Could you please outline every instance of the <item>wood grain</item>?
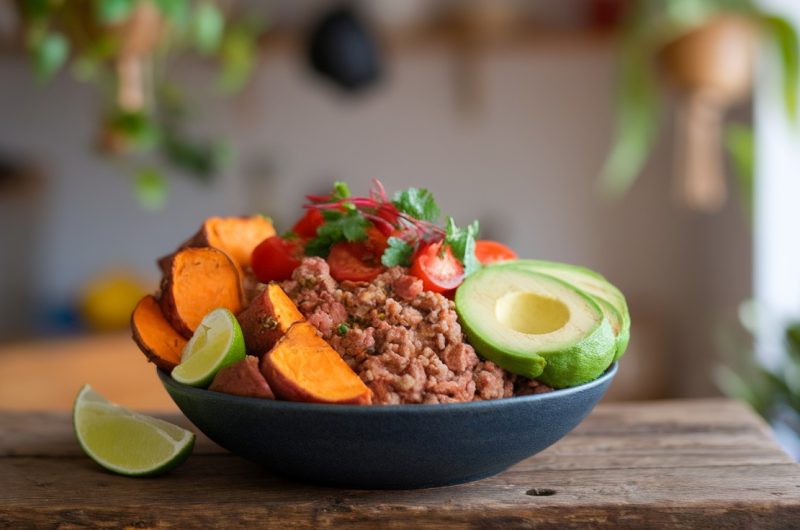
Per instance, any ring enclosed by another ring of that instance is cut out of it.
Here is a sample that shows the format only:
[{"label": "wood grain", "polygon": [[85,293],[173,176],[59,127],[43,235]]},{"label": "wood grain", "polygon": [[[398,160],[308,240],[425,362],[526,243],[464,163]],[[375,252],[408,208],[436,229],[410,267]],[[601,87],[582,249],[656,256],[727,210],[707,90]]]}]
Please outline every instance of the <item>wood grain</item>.
[{"label": "wood grain", "polygon": [[[462,486],[406,491],[342,490],[292,482],[224,451],[201,436],[194,454],[183,467],[166,476],[153,479],[130,479],[105,473],[81,453],[74,439],[68,414],[57,412],[0,412],[0,527],[83,526],[154,528],[196,527],[219,528],[269,527],[282,528],[322,528],[339,525],[349,528],[493,528],[497,527],[542,528],[608,527],[625,528],[664,526],[679,528],[793,528],[800,522],[800,467],[775,445],[765,424],[739,403],[719,399],[602,405],[574,431],[556,445],[497,476]],[[167,414],[168,420],[188,425],[185,419]]]}]

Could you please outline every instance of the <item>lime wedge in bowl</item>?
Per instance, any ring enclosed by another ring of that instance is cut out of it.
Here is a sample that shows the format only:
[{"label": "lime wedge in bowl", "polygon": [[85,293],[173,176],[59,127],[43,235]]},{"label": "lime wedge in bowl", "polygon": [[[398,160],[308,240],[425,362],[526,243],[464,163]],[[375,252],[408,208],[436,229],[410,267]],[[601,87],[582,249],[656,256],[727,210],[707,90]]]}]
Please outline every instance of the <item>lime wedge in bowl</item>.
[{"label": "lime wedge in bowl", "polygon": [[206,315],[183,350],[181,363],[172,370],[172,377],[178,382],[192,386],[207,387],[220,369],[245,358],[245,345],[241,329],[236,318],[232,312],[224,308],[219,308],[213,310]]},{"label": "lime wedge in bowl", "polygon": [[190,454],[194,445],[195,435],[189,431],[164,421],[136,413],[109,401],[96,392],[88,385],[84,385],[77,395],[73,410],[73,423],[78,442],[86,454],[105,469],[119,474],[131,476],[150,476],[163,473],[180,465]]}]

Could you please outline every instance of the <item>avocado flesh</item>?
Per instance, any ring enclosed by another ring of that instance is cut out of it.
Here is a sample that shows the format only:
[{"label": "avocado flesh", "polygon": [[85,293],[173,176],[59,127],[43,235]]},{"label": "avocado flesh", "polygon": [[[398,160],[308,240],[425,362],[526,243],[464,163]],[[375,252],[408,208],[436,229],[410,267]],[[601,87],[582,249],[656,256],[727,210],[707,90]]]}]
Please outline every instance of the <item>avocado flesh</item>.
[{"label": "avocado flesh", "polygon": [[488,266],[469,276],[456,292],[455,303],[460,321],[470,342],[479,354],[511,372],[530,378],[535,378],[544,383],[557,388],[572,386],[592,380],[601,375],[614,359],[616,344],[611,324],[596,301],[584,292],[553,276],[528,270],[504,267],[499,264]]},{"label": "avocado flesh", "polygon": [[[521,259],[502,263],[502,265],[547,274],[571,284],[595,298],[612,324],[617,341],[617,346],[614,358],[615,361],[623,355],[629,343],[631,321],[625,297],[618,288],[609,282],[604,276],[587,268],[569,264],[539,260],[527,259]],[[615,325],[618,320],[619,325]]]}]

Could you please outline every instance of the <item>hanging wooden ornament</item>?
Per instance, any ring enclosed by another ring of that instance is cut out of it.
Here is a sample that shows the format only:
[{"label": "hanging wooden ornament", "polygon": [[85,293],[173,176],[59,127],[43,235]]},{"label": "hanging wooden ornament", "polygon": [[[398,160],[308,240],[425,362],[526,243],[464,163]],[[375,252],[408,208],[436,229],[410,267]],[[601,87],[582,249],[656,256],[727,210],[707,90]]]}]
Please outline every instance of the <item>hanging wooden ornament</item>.
[{"label": "hanging wooden ornament", "polygon": [[727,194],[721,139],[722,120],[727,109],[750,94],[752,83],[756,33],[752,23],[744,17],[733,15],[721,15],[711,19],[706,23],[666,45],[659,56],[664,73],[678,87],[679,95],[676,128],[675,191],[678,199],[690,208],[703,211],[715,211],[724,204]]}]

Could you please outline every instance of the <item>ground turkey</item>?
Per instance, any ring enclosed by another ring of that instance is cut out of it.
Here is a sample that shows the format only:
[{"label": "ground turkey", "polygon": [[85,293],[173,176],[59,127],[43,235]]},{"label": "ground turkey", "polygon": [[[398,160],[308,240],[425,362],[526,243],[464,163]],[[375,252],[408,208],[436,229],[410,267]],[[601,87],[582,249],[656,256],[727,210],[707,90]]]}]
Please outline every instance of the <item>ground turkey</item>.
[{"label": "ground turkey", "polygon": [[423,290],[421,281],[400,267],[390,268],[371,282],[338,282],[330,276],[327,263],[322,258],[306,258],[282,286],[311,324],[315,326],[374,393],[374,404],[424,403],[445,403],[492,399],[547,391],[551,389],[537,382],[514,376],[491,362],[480,360],[472,347],[464,342],[464,335],[458,322],[453,302],[438,294]]}]

